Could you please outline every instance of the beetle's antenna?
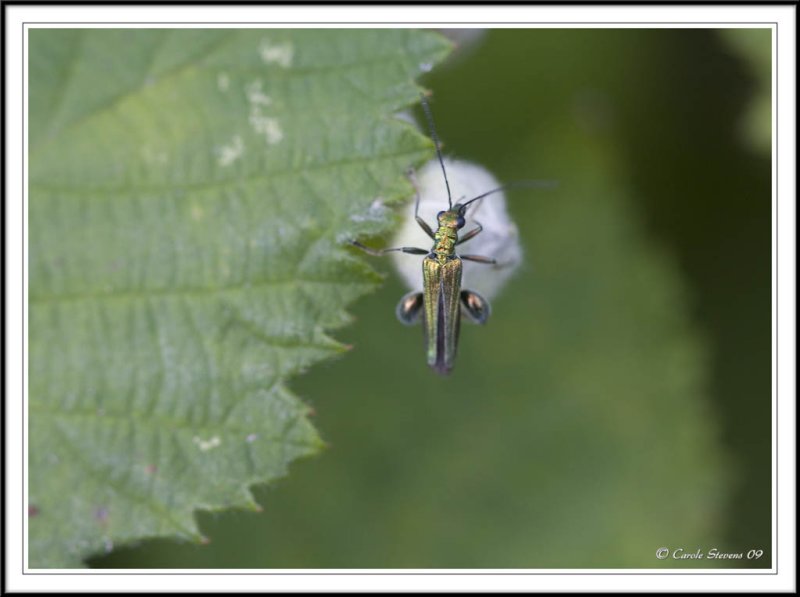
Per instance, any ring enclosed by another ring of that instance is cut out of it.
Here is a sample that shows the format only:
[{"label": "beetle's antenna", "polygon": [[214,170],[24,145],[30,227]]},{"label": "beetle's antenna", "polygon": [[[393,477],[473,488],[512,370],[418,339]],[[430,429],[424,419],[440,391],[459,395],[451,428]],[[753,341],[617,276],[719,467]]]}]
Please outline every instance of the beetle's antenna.
[{"label": "beetle's antenna", "polygon": [[442,169],[447,190],[449,208],[452,209],[452,202],[450,189],[442,156],[440,149],[440,145],[434,124],[433,118],[427,101],[424,94],[420,94],[421,98],[421,102],[427,119],[431,135],[434,141],[438,159]]},{"label": "beetle's antenna", "polygon": [[486,192],[478,196],[473,198],[461,205],[461,212],[463,213],[468,205],[490,195],[507,189],[516,187],[539,188],[552,188],[558,186],[558,182],[550,180],[524,180],[510,183]]}]

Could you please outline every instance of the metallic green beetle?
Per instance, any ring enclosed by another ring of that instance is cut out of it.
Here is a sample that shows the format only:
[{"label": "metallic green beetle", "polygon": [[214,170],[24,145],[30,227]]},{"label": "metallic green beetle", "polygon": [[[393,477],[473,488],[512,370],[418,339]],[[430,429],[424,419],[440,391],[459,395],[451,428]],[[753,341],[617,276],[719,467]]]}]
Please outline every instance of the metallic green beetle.
[{"label": "metallic green beetle", "polygon": [[435,242],[431,250],[414,247],[400,247],[375,250],[355,241],[350,241],[353,245],[372,255],[381,255],[393,251],[425,256],[422,263],[423,291],[410,293],[401,298],[396,310],[397,318],[406,325],[412,325],[423,319],[427,351],[427,362],[437,373],[446,375],[452,370],[456,355],[462,313],[475,323],[485,324],[491,311],[488,301],[476,292],[461,288],[463,260],[492,265],[497,264],[494,259],[477,255],[456,254],[456,247],[478,235],[482,229],[480,224],[459,238],[458,231],[465,226],[465,215],[469,205],[487,196],[505,189],[510,185],[503,186],[484,193],[465,202],[453,205],[449,185],[438,138],[426,99],[422,95],[422,102],[443,174],[448,196],[448,209],[438,213],[436,233],[418,214],[420,195],[417,188],[415,218],[422,230]]}]

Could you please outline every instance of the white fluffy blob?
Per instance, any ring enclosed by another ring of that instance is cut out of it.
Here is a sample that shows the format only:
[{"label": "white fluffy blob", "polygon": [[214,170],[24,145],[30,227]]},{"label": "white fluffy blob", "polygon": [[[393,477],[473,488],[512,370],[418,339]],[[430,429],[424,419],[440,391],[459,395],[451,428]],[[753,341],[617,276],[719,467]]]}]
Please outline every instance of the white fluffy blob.
[{"label": "white fluffy blob", "polygon": [[[460,237],[474,228],[479,221],[484,231],[456,248],[457,254],[473,254],[497,259],[497,266],[465,261],[461,288],[474,290],[488,299],[495,297],[522,261],[522,252],[516,227],[508,213],[503,192],[498,192],[478,201],[467,208],[466,225],[459,232]],[[444,158],[454,204],[465,201],[501,186],[491,173],[478,164]],[[419,214],[435,232],[438,212],[448,208],[447,193],[440,165],[437,160],[432,160],[416,173],[421,198]],[[391,243],[392,247],[410,246],[428,249],[433,246],[433,242],[420,227],[414,218],[414,198],[404,210],[403,222]],[[392,257],[398,272],[410,290],[422,290],[422,257],[394,251]]]}]

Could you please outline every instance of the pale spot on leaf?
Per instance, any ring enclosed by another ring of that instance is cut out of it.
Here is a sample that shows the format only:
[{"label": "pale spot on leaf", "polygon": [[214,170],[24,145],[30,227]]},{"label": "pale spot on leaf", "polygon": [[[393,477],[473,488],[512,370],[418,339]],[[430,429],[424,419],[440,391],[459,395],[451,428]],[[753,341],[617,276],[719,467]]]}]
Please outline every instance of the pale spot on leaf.
[{"label": "pale spot on leaf", "polygon": [[292,44],[287,42],[279,44],[270,43],[268,39],[263,39],[259,47],[259,53],[263,61],[268,64],[273,63],[287,69],[291,65],[294,53],[294,48]]},{"label": "pale spot on leaf", "polygon": [[208,451],[217,447],[221,444],[221,440],[218,436],[214,436],[207,440],[204,440],[197,436],[193,437],[193,441],[198,447],[202,451]]},{"label": "pale spot on leaf", "polygon": [[235,135],[230,144],[217,148],[218,160],[218,164],[224,167],[228,166],[241,157],[244,151],[244,143],[239,135]]},{"label": "pale spot on leaf", "polygon": [[271,104],[272,102],[271,98],[264,93],[262,89],[262,82],[261,79],[254,81],[247,86],[246,91],[248,99],[251,104],[258,104],[266,106]]},{"label": "pale spot on leaf", "polygon": [[260,135],[263,135],[267,143],[271,145],[279,142],[284,138],[284,134],[279,122],[275,117],[265,114],[263,110],[264,107],[271,105],[272,99],[263,92],[261,80],[255,80],[247,86],[246,91],[247,97],[250,105],[249,122],[254,132]]},{"label": "pale spot on leaf", "polygon": [[268,143],[273,144],[280,142],[284,138],[284,134],[278,120],[272,117],[262,117],[253,120],[254,127],[258,132],[263,133]]}]

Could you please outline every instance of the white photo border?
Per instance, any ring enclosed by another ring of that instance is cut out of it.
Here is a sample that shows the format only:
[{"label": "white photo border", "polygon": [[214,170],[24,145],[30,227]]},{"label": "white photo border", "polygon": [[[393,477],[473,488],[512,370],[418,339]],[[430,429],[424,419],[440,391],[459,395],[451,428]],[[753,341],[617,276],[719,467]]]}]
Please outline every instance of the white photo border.
[{"label": "white photo border", "polygon": [[[6,275],[7,369],[6,415],[5,572],[8,591],[300,591],[424,590],[429,591],[615,590],[619,591],[676,590],[789,591],[795,589],[796,530],[795,325],[796,173],[796,6],[792,3],[740,5],[535,5],[381,5],[281,5],[32,5],[4,4],[6,131]],[[25,453],[27,377],[27,294],[26,243],[27,191],[26,82],[27,30],[32,27],[76,27],[91,27],[371,27],[492,27],[656,28],[767,27],[773,30],[773,263],[773,513],[772,570],[668,570],[652,569],[608,570],[276,570],[38,570],[26,568],[25,532],[27,523]]]}]

